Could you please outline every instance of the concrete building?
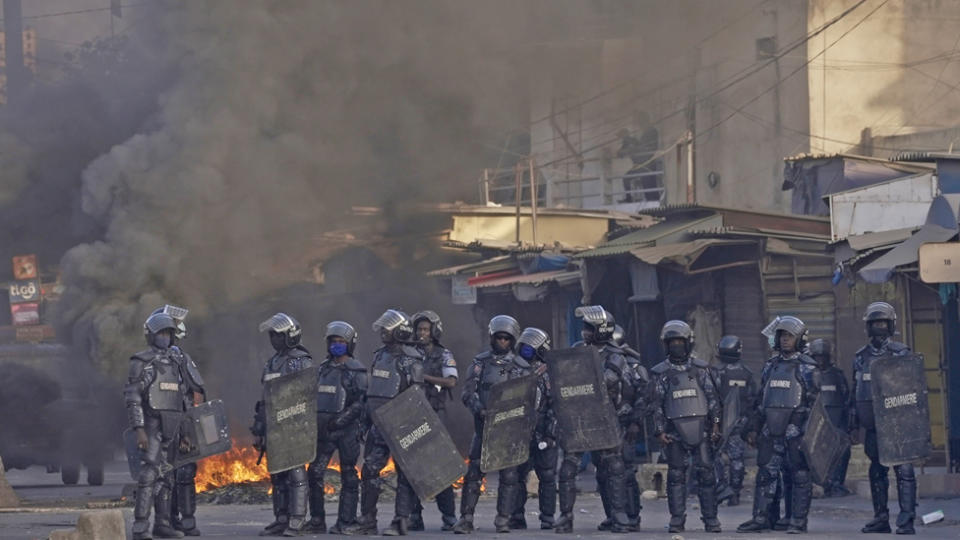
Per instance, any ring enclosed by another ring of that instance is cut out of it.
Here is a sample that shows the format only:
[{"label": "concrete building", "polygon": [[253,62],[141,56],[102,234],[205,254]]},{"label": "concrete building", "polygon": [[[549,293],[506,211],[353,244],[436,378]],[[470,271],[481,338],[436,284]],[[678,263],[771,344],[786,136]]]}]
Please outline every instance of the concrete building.
[{"label": "concrete building", "polygon": [[[783,157],[803,153],[830,154],[848,152],[885,157],[896,150],[947,150],[957,136],[960,101],[950,98],[960,73],[955,33],[948,30],[960,17],[960,4],[930,0],[793,0],[704,2],[693,0],[626,3],[601,1],[570,9],[584,9],[584,29],[530,44],[540,56],[552,57],[530,75],[530,148],[536,164],[540,204],[581,208],[615,207],[624,210],[695,201],[708,204],[764,210],[790,210],[790,194],[782,192]],[[641,152],[648,162],[641,167],[664,192],[643,193],[643,202],[625,203],[623,176],[638,162],[621,150],[623,128],[642,141],[656,139],[656,152]],[[514,173],[490,174],[491,183],[508,186],[489,198],[505,203],[514,200]]]}]

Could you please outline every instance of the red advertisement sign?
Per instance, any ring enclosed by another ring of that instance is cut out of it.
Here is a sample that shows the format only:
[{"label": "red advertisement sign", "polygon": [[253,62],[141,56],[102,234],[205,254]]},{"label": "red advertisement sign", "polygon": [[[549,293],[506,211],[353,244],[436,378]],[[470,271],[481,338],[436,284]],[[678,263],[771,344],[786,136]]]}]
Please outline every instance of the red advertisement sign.
[{"label": "red advertisement sign", "polygon": [[32,254],[30,255],[21,255],[12,257],[13,274],[15,280],[27,280],[36,279],[38,275],[37,256]]},{"label": "red advertisement sign", "polygon": [[14,326],[22,326],[35,325],[40,323],[39,310],[39,303],[21,303],[11,305],[12,322]]}]

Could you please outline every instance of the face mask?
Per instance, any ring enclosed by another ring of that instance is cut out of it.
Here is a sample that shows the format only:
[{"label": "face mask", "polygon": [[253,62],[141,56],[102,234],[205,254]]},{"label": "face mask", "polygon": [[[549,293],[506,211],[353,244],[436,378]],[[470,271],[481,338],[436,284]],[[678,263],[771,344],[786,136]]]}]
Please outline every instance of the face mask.
[{"label": "face mask", "polygon": [[682,359],[686,358],[687,354],[686,343],[672,343],[668,345],[668,354],[671,358],[678,359]]},{"label": "face mask", "polygon": [[164,332],[153,336],[153,342],[154,346],[160,349],[166,349],[170,347],[171,343],[171,337],[168,333]]},{"label": "face mask", "polygon": [[522,344],[519,349],[519,355],[524,359],[529,361],[533,359],[537,351],[531,346],[527,344]]},{"label": "face mask", "polygon": [[329,344],[328,351],[332,357],[336,358],[341,357],[346,355],[348,350],[348,345],[345,343],[338,342],[334,342]]},{"label": "face mask", "polygon": [[889,330],[887,326],[875,326],[871,324],[868,328],[868,335],[872,338],[877,338],[881,340],[889,336]]},{"label": "face mask", "polygon": [[281,351],[287,348],[286,345],[286,335],[275,332],[270,332],[270,342],[273,348],[277,351]]}]

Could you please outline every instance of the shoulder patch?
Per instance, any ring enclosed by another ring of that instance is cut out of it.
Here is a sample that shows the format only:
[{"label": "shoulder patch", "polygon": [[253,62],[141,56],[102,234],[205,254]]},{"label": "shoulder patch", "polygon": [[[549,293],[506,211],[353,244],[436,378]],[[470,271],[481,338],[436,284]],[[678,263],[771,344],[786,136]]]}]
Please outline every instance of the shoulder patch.
[{"label": "shoulder patch", "polygon": [[423,359],[424,355],[422,351],[415,347],[408,345],[402,345],[402,351],[404,355],[416,359]]},{"label": "shoulder patch", "polygon": [[487,350],[475,356],[474,360],[477,361],[484,361],[489,359],[493,357],[493,355],[491,351]]},{"label": "shoulder patch", "polygon": [[861,356],[867,352],[869,348],[869,346],[868,345],[864,345],[855,352],[856,357],[857,356]]},{"label": "shoulder patch", "polygon": [[800,362],[806,364],[812,365],[814,367],[818,367],[817,362],[813,358],[806,354],[800,352],[799,358]]},{"label": "shoulder patch", "polygon": [[702,368],[709,369],[710,365],[704,360],[703,360],[698,357],[692,357],[691,359],[691,363],[695,366]]},{"label": "shoulder patch", "polygon": [[288,356],[292,358],[296,358],[311,357],[310,352],[306,348],[301,345],[297,345],[297,346],[289,350]]},{"label": "shoulder patch", "polygon": [[909,347],[905,344],[901,342],[891,341],[886,345],[888,349],[895,353],[905,353],[910,351]]},{"label": "shoulder patch", "polygon": [[131,356],[130,360],[137,360],[145,362],[151,362],[156,357],[156,353],[151,349],[147,349],[140,351]]}]

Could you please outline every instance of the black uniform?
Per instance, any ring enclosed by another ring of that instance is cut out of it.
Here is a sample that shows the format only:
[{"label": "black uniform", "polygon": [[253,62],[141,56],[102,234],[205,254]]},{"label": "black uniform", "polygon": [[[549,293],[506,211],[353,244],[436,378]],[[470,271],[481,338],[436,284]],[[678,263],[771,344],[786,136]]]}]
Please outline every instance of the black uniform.
[{"label": "black uniform", "polygon": [[[821,370],[821,378],[820,393],[827,413],[834,425],[841,430],[847,431],[849,416],[848,412],[849,394],[849,387],[843,371],[838,367],[834,365]],[[833,473],[829,482],[823,486],[827,495],[835,494],[844,487],[847,469],[851,455],[849,448],[841,458],[840,462]]]},{"label": "black uniform", "polygon": [[[456,362],[452,353],[439,343],[434,343],[429,352],[424,352],[424,375],[443,378],[456,375]],[[445,528],[450,528],[456,523],[456,507],[454,491],[452,485],[435,496],[438,509],[441,513]],[[435,385],[425,383],[426,396],[432,407],[441,416],[445,410],[447,401],[452,399],[451,389],[446,388],[440,388]],[[422,523],[422,513],[423,507],[421,501],[417,497],[411,522]]]},{"label": "black uniform", "polygon": [[337,519],[330,532],[342,532],[343,528],[355,523],[359,494],[359,480],[356,470],[356,465],[360,451],[360,421],[363,413],[367,384],[366,368],[350,355],[345,362],[339,363],[328,356],[319,366],[317,390],[317,452],[315,460],[310,464],[308,474],[310,489],[309,500],[311,519],[307,527],[308,532],[325,532],[324,489],[324,473],[335,451],[339,454],[341,483]]},{"label": "black uniform", "polygon": [[[368,418],[370,412],[414,385],[423,385],[423,353],[414,347],[397,343],[393,343],[379,348],[374,354],[367,391],[366,411]],[[377,505],[381,489],[380,473],[390,459],[390,451],[385,439],[376,426],[372,425],[366,435],[364,447],[364,462],[362,468],[362,486],[360,506],[361,515],[359,527],[376,527]],[[393,524],[402,530],[414,509],[416,496],[403,470],[397,466],[397,490],[395,502],[395,515]]]},{"label": "black uniform", "polygon": [[[307,508],[307,475],[305,465],[276,474],[271,474],[273,512],[276,519],[274,523],[278,525],[288,523],[291,529],[299,529],[305,517]],[[290,348],[285,348],[276,352],[265,364],[262,372],[261,383],[311,367],[313,362],[308,350],[300,344]],[[266,440],[266,412],[265,403],[262,399],[256,404],[254,424],[250,431],[256,436]]]},{"label": "black uniform", "polygon": [[[173,492],[173,501],[172,506],[174,514],[172,518],[173,526],[188,536],[199,536],[201,532],[197,529],[195,516],[196,506],[196,487],[195,480],[197,469],[197,463],[191,463],[178,468],[175,472],[176,488]],[[171,346],[172,355],[181,366],[181,371],[185,374],[184,381],[186,390],[184,398],[186,408],[194,405],[194,395],[199,396],[200,401],[205,401],[206,396],[199,370],[192,358],[178,346]]]},{"label": "black uniform", "polygon": [[[622,443],[616,447],[592,452],[592,457],[598,463],[597,470],[598,480],[604,487],[600,494],[607,516],[613,520],[610,529],[621,532],[630,530],[630,521],[626,513],[626,474]],[[603,362],[604,377],[608,395],[622,424],[627,423],[633,418],[635,404],[631,399],[635,397],[632,371],[618,346],[607,343],[599,345],[600,356]],[[558,489],[561,518],[556,527],[562,531],[568,531],[572,526],[572,513],[576,498],[576,478],[583,453],[565,452],[559,473]]]},{"label": "black uniform", "polygon": [[[854,430],[861,427],[865,429],[864,449],[871,462],[869,470],[869,477],[875,522],[886,525],[886,531],[889,532],[889,512],[888,508],[889,468],[879,462],[877,442],[877,427],[874,420],[870,376],[870,366],[874,358],[888,355],[901,356],[911,354],[910,349],[905,344],[886,339],[879,348],[869,343],[857,351],[853,366],[852,391],[850,401],[850,420],[849,429]],[[893,467],[896,475],[898,498],[900,509],[896,524],[900,528],[912,530],[916,512],[916,497],[917,489],[915,472],[912,462]]]},{"label": "black uniform", "polygon": [[542,530],[553,528],[557,496],[558,423],[552,408],[552,390],[546,364],[536,359],[531,365],[533,372],[537,374],[537,420],[534,431],[534,436],[530,446],[530,459],[519,469],[520,486],[518,493],[518,501],[510,523],[511,528],[526,528],[525,513],[525,505],[527,500],[526,479],[531,469],[535,471],[539,482],[538,491],[539,518]]},{"label": "black uniform", "polygon": [[667,434],[672,441],[664,449],[668,470],[667,482],[668,502],[671,518],[671,526],[683,530],[685,519],[686,484],[688,460],[692,457],[697,479],[702,520],[707,528],[719,527],[717,516],[716,480],[710,435],[714,427],[719,425],[722,409],[715,383],[709,366],[704,360],[690,356],[682,364],[668,358],[654,367],[651,398],[655,435]]},{"label": "black uniform", "polygon": [[[481,485],[484,474],[480,468],[484,422],[483,413],[486,409],[490,389],[497,383],[527,375],[531,372],[530,363],[509,351],[499,354],[490,349],[476,356],[464,382],[462,401],[473,413],[475,430],[471,444],[468,469],[464,479],[461,504],[461,521],[472,524],[473,516],[479,498]],[[519,482],[519,467],[512,467],[498,471],[499,478],[496,525],[498,529],[506,528],[518,500]]]},{"label": "black uniform", "polygon": [[124,393],[130,429],[143,428],[148,438],[147,449],[141,452],[141,461],[137,482],[138,487],[135,502],[133,532],[135,538],[148,538],[149,519],[152,505],[156,504],[155,531],[171,530],[173,472],[170,468],[179,438],[179,429],[186,407],[184,400],[188,375],[177,360],[174,349],[152,347],[130,357],[129,373]]},{"label": "black uniform", "polygon": [[[644,425],[647,406],[650,377],[645,367],[641,364],[639,354],[628,347],[608,344],[603,347],[621,354],[626,362],[626,368],[622,371],[626,383],[622,388],[623,402],[631,404],[629,410],[623,406],[617,413],[622,435],[621,450],[625,473],[625,491],[624,508],[631,530],[639,530],[641,503],[639,484],[636,477],[639,462],[636,452],[636,440]],[[600,493],[606,516],[605,522],[601,524],[600,529],[607,530],[614,524],[606,488],[608,483],[596,454],[591,454],[592,460],[597,470],[598,493]]]},{"label": "black uniform", "polygon": [[762,374],[760,394],[754,407],[750,430],[758,433],[758,469],[753,512],[754,522],[767,526],[773,526],[769,521],[769,507],[776,494],[781,473],[792,481],[789,500],[790,512],[790,528],[805,532],[812,488],[808,465],[800,449],[800,444],[809,410],[813,405],[819,392],[819,372],[813,359],[803,353],[795,352],[786,355],[778,354],[767,363]]},{"label": "black uniform", "polygon": [[[740,410],[744,420],[751,409],[756,399],[757,391],[756,383],[750,370],[739,361],[731,363],[724,363],[716,368],[715,376],[721,403],[725,403],[729,393],[735,389],[739,392]],[[742,489],[745,472],[743,457],[745,449],[745,445],[743,439],[739,437],[739,432],[734,432],[726,440],[720,449],[721,456],[727,459],[717,459],[715,467],[718,485],[723,486],[728,486],[737,500]]]}]

